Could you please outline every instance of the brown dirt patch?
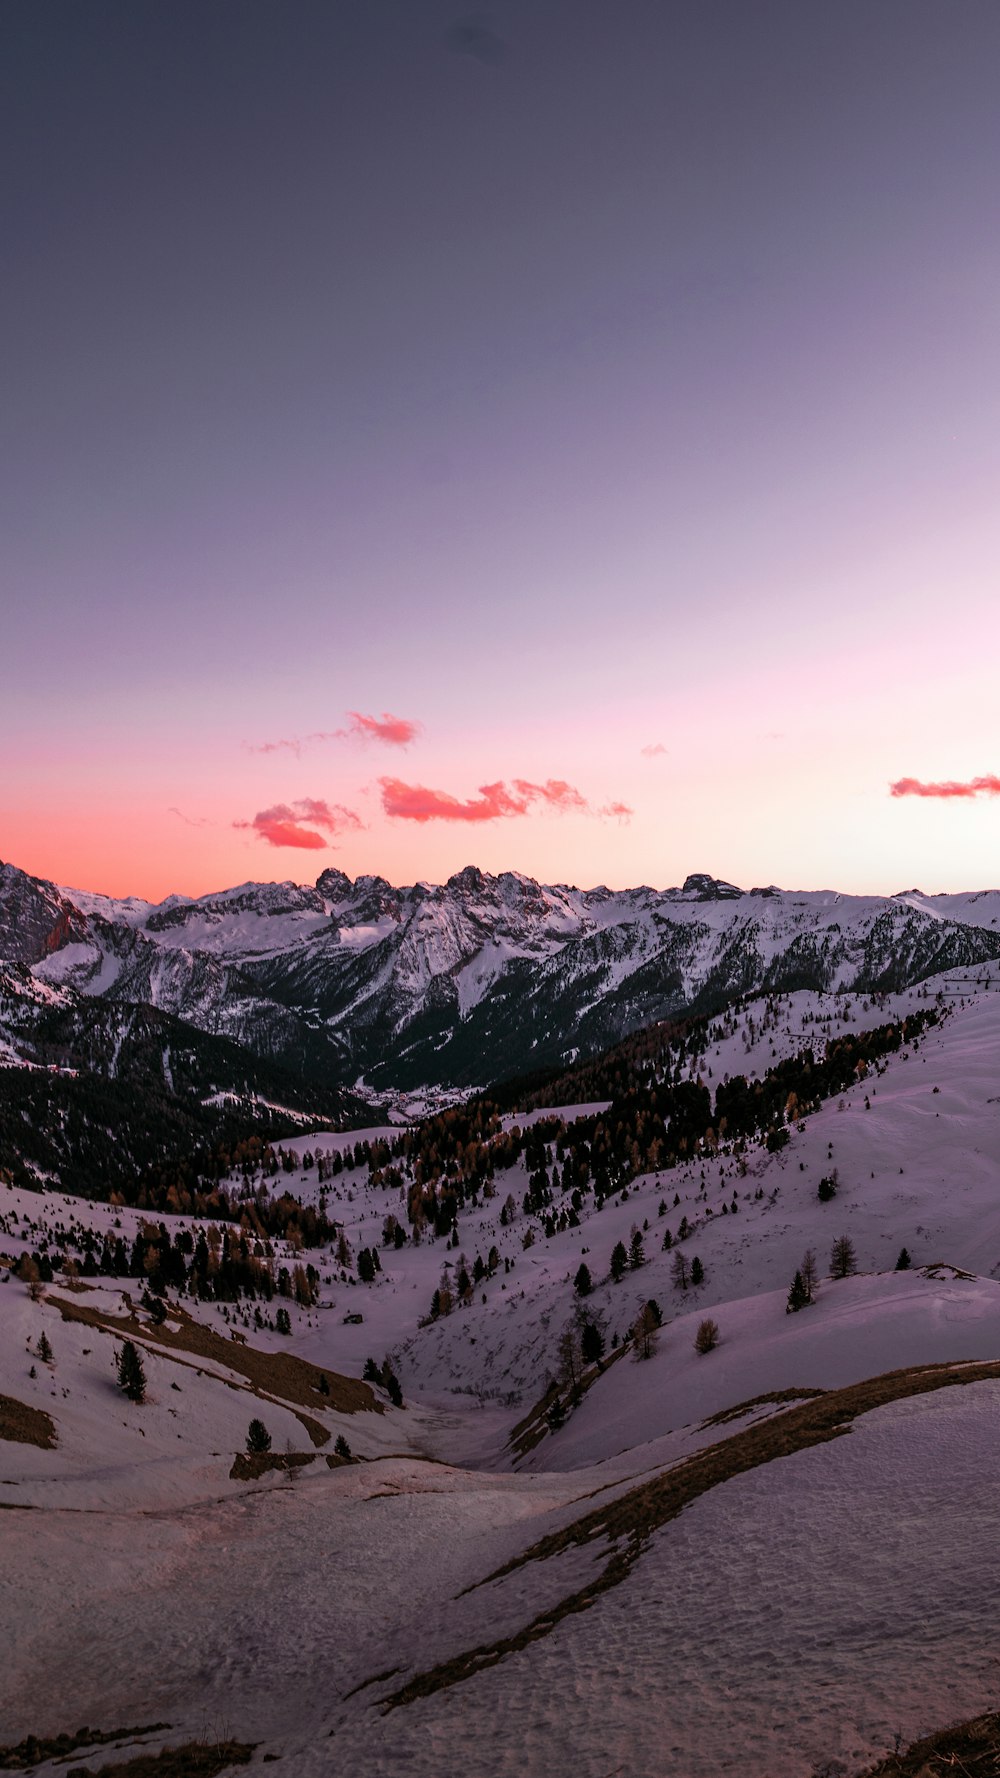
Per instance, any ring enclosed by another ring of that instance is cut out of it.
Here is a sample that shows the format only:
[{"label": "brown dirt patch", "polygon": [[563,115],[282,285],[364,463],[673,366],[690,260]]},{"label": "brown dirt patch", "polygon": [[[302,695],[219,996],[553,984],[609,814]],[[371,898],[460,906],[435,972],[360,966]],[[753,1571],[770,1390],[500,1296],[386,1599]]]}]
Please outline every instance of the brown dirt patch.
[{"label": "brown dirt patch", "polygon": [[996,1778],[1000,1773],[1000,1713],[990,1714],[967,1720],[919,1741],[900,1753],[891,1755],[866,1771],[861,1778]]},{"label": "brown dirt patch", "polygon": [[[367,1383],[319,1368],[291,1353],[268,1353],[247,1344],[226,1339],[196,1321],[179,1305],[170,1306],[167,1322],[155,1328],[140,1322],[133,1312],[128,1316],[115,1316],[54,1295],[49,1298],[57,1306],[64,1320],[84,1323],[114,1335],[122,1335],[183,1363],[178,1354],[185,1353],[216,1363],[246,1378],[249,1391],[263,1402],[291,1407],[315,1447],[328,1443],[331,1435],[328,1427],[300,1410],[302,1406],[335,1408],[339,1412],[385,1411]],[[320,1389],[320,1378],[326,1379],[326,1393]],[[229,1387],[240,1387],[223,1378]]]},{"label": "brown dirt patch", "polygon": [[767,1392],[743,1402],[721,1410],[701,1422],[702,1429],[723,1425],[743,1417],[759,1407],[773,1404],[777,1406],[784,1405],[795,1401],[812,1399],[824,1393],[820,1388],[789,1388],[784,1390]]},{"label": "brown dirt patch", "polygon": [[[523,1419],[513,1429],[508,1440],[508,1447],[515,1454],[515,1458],[523,1458],[547,1436],[553,1436],[546,1417],[549,1409],[557,1399],[564,1399],[568,1419],[577,1403],[572,1401],[572,1391],[553,1382]],[[583,1372],[578,1388],[580,1398],[619,1360],[632,1348],[630,1342],[625,1341],[597,1365],[590,1367]]]},{"label": "brown dirt patch", "polygon": [[42,1449],[54,1449],[57,1443],[54,1423],[48,1413],[0,1393],[0,1439],[34,1445]]},{"label": "brown dirt patch", "polygon": [[268,1471],[283,1470],[289,1471],[303,1467],[315,1460],[315,1453],[295,1453],[254,1452],[237,1454],[230,1471],[230,1479],[243,1481],[258,1479]]},{"label": "brown dirt patch", "polygon": [[775,1460],[847,1434],[855,1417],[904,1399],[941,1388],[1000,1378],[1000,1360],[970,1363],[929,1365],[892,1372],[840,1390],[830,1391],[735,1433],[586,1515],[558,1532],[549,1534],[477,1584],[485,1586],[528,1564],[599,1539],[607,1539],[612,1548],[604,1569],[585,1585],[510,1636],[475,1648],[414,1677],[380,1703],[384,1712],[459,1683],[547,1635],[566,1617],[589,1608],[599,1596],[626,1579],[654,1534],[699,1496],[726,1481]]},{"label": "brown dirt patch", "polygon": [[105,1764],[99,1768],[81,1767],[70,1768],[65,1778],[212,1778],[232,1766],[249,1764],[256,1745],[228,1741],[216,1743],[192,1742],[154,1754],[141,1754],[123,1763]]},{"label": "brown dirt patch", "polygon": [[104,1731],[83,1727],[74,1734],[65,1733],[53,1738],[27,1737],[15,1746],[0,1747],[0,1767],[16,1770],[28,1769],[45,1761],[69,1754],[83,1747],[95,1746],[165,1731],[171,1725],[159,1723]]}]

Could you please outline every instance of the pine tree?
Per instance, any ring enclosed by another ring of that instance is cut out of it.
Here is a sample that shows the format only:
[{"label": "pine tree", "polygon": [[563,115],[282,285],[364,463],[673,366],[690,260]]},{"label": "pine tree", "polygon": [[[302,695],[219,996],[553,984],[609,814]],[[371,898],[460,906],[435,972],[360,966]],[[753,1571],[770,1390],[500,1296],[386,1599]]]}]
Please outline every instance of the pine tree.
[{"label": "pine tree", "polygon": [[674,1254],[671,1277],[675,1288],[687,1290],[689,1282],[689,1270],[687,1258],[681,1250],[677,1249]]},{"label": "pine tree", "polygon": [[263,1454],[270,1451],[272,1443],[271,1437],[262,1421],[258,1418],[253,1418],[249,1424],[246,1439],[246,1452],[252,1454]]},{"label": "pine tree", "polygon": [[834,1241],[831,1251],[831,1276],[836,1279],[844,1279],[856,1272],[857,1266],[855,1251],[852,1240],[845,1235]]},{"label": "pine tree", "polygon": [[628,1266],[628,1254],[623,1242],[619,1241],[615,1246],[612,1253],[610,1265],[611,1278],[617,1283],[622,1278]]},{"label": "pine tree", "polygon": [[592,1278],[586,1263],[581,1263],[575,1276],[574,1283],[574,1288],[578,1296],[585,1297],[591,1293],[592,1287]]},{"label": "pine tree", "polygon": [[694,1256],[691,1263],[691,1270],[690,1275],[692,1287],[698,1288],[704,1281],[705,1275],[703,1265],[698,1256]]},{"label": "pine tree", "polygon": [[639,1269],[645,1262],[643,1235],[639,1229],[634,1227],[631,1232],[629,1255],[629,1264],[632,1269]]},{"label": "pine tree", "polygon": [[276,1332],[286,1336],[291,1334],[291,1323],[288,1310],[283,1307],[279,1307],[276,1312],[275,1319]]},{"label": "pine tree", "polygon": [[900,1271],[910,1269],[912,1262],[908,1249],[905,1246],[901,1248],[895,1266],[895,1270]]},{"label": "pine tree", "polygon": [[605,1345],[604,1337],[600,1327],[596,1321],[588,1320],[584,1322],[581,1334],[581,1347],[583,1360],[589,1364],[599,1364],[604,1355]]},{"label": "pine tree", "polygon": [[345,1460],[352,1461],[352,1456],[351,1447],[343,1434],[337,1436],[334,1447],[335,1454]]},{"label": "pine tree", "polygon": [[366,1359],[363,1369],[363,1380],[381,1385],[382,1381],[382,1373],[380,1368],[376,1363],[372,1357]]},{"label": "pine tree", "polygon": [[815,1251],[809,1247],[805,1252],[800,1267],[802,1281],[806,1291],[807,1301],[811,1304],[813,1300],[818,1279],[818,1268]]},{"label": "pine tree", "polygon": [[810,1300],[801,1272],[796,1270],[786,1303],[786,1313],[797,1312],[809,1304]]},{"label": "pine tree", "polygon": [[660,1331],[660,1326],[651,1303],[646,1303],[641,1309],[631,1329],[633,1341],[633,1355],[638,1361],[651,1358],[656,1349]]},{"label": "pine tree", "polygon": [[707,1318],[700,1323],[694,1343],[695,1349],[699,1354],[706,1354],[714,1349],[718,1343],[719,1337],[719,1330],[718,1325],[713,1319]]},{"label": "pine tree", "polygon": [[38,1357],[45,1363],[51,1363],[53,1359],[53,1350],[50,1342],[44,1330],[38,1338],[36,1349]]},{"label": "pine tree", "polygon": [[142,1360],[138,1349],[131,1340],[125,1340],[116,1357],[116,1368],[120,1387],[131,1401],[140,1405],[145,1401],[146,1391],[146,1379]]}]

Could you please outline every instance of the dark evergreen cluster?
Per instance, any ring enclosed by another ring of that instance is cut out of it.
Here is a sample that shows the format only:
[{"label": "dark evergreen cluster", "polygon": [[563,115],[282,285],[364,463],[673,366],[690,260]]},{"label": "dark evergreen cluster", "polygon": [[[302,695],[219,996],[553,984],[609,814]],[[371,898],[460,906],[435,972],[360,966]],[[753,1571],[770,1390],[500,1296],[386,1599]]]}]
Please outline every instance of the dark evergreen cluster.
[{"label": "dark evergreen cluster", "polygon": [[[378,1142],[370,1157],[371,1183],[407,1187],[408,1215],[417,1233],[426,1226],[452,1238],[462,1205],[496,1193],[496,1176],[523,1160],[529,1181],[519,1205],[509,1193],[501,1211],[501,1223],[521,1211],[542,1221],[547,1236],[577,1224],[584,1193],[592,1192],[598,1203],[627,1186],[634,1177],[724,1149],[740,1155],[754,1141],[776,1150],[788,1140],[789,1128],[830,1098],[855,1087],[871,1068],[939,1021],[931,1007],[875,1028],[831,1037],[819,1053],[810,1048],[774,1065],[757,1081],[738,1075],[718,1084],[714,1096],[703,1078],[681,1078],[690,1050],[700,1055],[706,1036],[703,1024],[664,1039],[638,1077],[621,1074],[623,1084],[606,1111],[568,1123],[559,1112],[528,1125],[502,1129],[497,1103],[484,1098],[412,1126],[391,1142]],[[617,1046],[611,1066],[616,1073],[624,1067],[623,1046]]]}]

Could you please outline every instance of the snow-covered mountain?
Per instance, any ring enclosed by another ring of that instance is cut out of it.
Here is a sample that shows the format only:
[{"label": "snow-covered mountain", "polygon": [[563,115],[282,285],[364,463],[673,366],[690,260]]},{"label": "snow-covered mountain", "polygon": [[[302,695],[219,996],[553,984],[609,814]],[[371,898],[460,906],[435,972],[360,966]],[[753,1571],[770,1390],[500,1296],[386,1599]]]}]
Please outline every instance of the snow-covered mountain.
[{"label": "snow-covered mountain", "polygon": [[516,872],[491,876],[470,865],[443,884],[396,888],[381,878],[325,870],[314,885],[250,883],[194,899],[173,896],[158,905],[65,889],[0,864],[0,960],[25,967],[40,986],[113,1003],[148,1004],[325,1083],[363,1080],[374,1093],[473,1085],[595,1053],[640,1026],[688,1011],[709,1011],[747,993],[803,988],[900,989],[939,971],[1000,957],[1000,890],[936,896],[912,890],[884,897],[737,887],[704,874],[691,874],[680,888],[614,890],[541,884]]}]

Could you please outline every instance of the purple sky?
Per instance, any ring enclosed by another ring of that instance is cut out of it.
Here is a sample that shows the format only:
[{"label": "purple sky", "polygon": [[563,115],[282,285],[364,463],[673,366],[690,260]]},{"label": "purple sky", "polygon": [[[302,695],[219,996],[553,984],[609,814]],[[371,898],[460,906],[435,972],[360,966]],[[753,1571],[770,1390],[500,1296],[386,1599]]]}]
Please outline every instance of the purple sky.
[{"label": "purple sky", "polygon": [[[574,881],[673,883],[696,867],[744,881],[852,888],[973,887],[997,880],[1000,477],[1000,9],[995,0],[689,0],[502,0],[469,13],[433,0],[8,1],[0,12],[3,305],[0,855],[65,882],[152,895],[341,868],[436,879],[468,861]],[[889,793],[907,782],[981,787],[968,796]],[[416,725],[406,746],[378,733],[387,716]]]}]

